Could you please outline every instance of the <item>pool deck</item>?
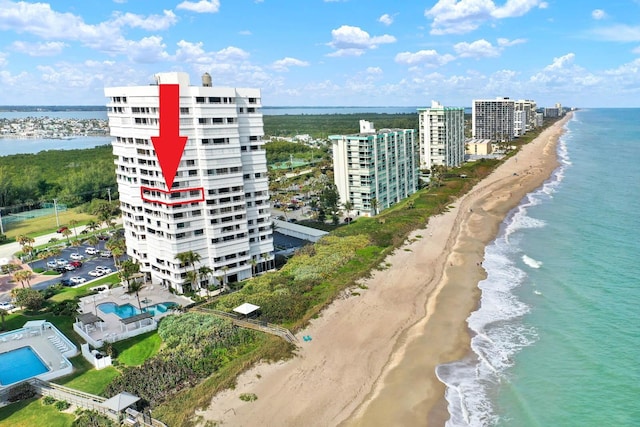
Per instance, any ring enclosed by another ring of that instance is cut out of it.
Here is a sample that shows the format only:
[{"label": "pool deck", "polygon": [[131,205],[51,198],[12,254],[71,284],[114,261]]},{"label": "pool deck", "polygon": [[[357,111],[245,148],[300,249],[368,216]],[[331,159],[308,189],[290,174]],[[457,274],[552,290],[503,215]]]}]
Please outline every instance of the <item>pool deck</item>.
[{"label": "pool deck", "polygon": [[[92,313],[103,321],[82,326],[81,336],[86,334],[91,345],[100,347],[102,342],[113,342],[133,336],[140,332],[155,329],[159,319],[172,313],[172,309],[158,314],[151,319],[146,319],[126,326],[120,317],[113,313],[103,313],[98,306],[109,301],[118,305],[130,304],[138,308],[138,300],[135,295],[126,295],[124,286],[104,291],[98,294],[80,298],[79,313]],[[160,303],[170,302],[182,306],[193,303],[192,299],[174,294],[159,286],[150,285],[145,287],[138,293],[142,308]]]},{"label": "pool deck", "polygon": [[[0,353],[5,353],[22,347],[29,346],[34,350],[42,361],[49,368],[49,372],[37,376],[48,380],[65,375],[71,372],[72,366],[67,357],[71,357],[78,352],[77,348],[62,334],[57,329],[46,327],[39,330],[21,328],[23,329],[14,330],[0,335]],[[0,385],[1,389],[5,385]]]}]

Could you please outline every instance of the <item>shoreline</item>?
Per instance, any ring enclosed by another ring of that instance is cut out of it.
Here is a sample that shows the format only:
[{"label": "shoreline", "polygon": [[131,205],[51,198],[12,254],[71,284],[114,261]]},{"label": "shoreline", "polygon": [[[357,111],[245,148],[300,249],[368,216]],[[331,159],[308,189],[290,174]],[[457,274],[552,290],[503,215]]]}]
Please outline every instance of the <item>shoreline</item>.
[{"label": "shoreline", "polygon": [[[510,210],[517,206],[525,195],[544,183],[557,166],[556,144],[571,113],[542,132],[461,198],[451,203],[448,212],[430,218],[425,228],[413,232],[407,242],[385,260],[389,268],[374,271],[370,278],[361,281],[364,289],[358,291],[358,296],[347,293],[329,306],[297,336],[310,335],[313,341],[301,342],[297,358],[274,364],[261,363],[238,377],[236,389],[221,392],[212,398],[209,408],[196,413],[204,419],[236,426],[262,424],[267,426],[300,425],[386,426],[391,425],[425,425],[444,425],[448,416],[444,394],[445,387],[435,376],[436,365],[464,358],[470,351],[470,337],[465,320],[477,307],[481,295],[476,284],[486,276],[481,264],[485,247],[497,234],[501,223]],[[238,396],[242,393],[255,393],[259,400],[244,403]]]}]

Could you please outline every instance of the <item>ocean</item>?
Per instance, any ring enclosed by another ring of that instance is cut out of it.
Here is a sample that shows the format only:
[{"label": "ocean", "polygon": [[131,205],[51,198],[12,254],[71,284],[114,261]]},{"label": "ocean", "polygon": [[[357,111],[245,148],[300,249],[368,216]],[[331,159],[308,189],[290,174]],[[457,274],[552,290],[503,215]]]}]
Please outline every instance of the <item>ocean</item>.
[{"label": "ocean", "polygon": [[640,426],[640,276],[637,269],[640,259],[640,109],[590,109],[577,111],[568,123],[558,148],[561,165],[543,186],[530,194],[506,218],[496,239],[485,250],[486,279],[479,283],[482,294],[479,308],[468,318],[474,357],[437,367],[437,375],[447,386],[446,396],[451,417],[446,426],[515,426],[519,427],[566,426]]}]

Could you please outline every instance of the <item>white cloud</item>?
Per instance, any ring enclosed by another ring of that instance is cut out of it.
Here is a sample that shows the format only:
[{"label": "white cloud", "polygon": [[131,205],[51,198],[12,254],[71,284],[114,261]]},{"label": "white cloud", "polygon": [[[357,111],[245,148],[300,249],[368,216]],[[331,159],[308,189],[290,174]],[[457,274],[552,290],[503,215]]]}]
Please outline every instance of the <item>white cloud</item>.
[{"label": "white cloud", "polygon": [[631,77],[635,80],[639,79],[638,78],[638,74],[640,71],[640,57],[631,62],[620,66],[614,69],[605,70],[604,73],[611,76],[623,76]]},{"label": "white cloud", "polygon": [[525,39],[521,39],[523,38],[511,40],[504,38],[498,38],[497,42],[500,47],[508,47],[513,46],[519,44],[525,43],[528,41]]},{"label": "white cloud", "polygon": [[0,53],[0,67],[3,67],[8,64],[8,62],[6,58],[7,55],[5,53],[1,52]]},{"label": "white cloud", "polygon": [[281,71],[283,72],[288,71],[290,67],[294,66],[301,67],[305,67],[309,66],[309,63],[298,59],[289,57],[284,58],[276,61],[272,64],[272,68],[277,71]]},{"label": "white cloud", "polygon": [[371,36],[365,31],[358,27],[344,25],[339,28],[332,30],[332,41],[328,43],[328,46],[335,48],[336,52],[329,54],[329,56],[359,56],[369,49],[376,49],[378,45],[396,42],[396,38],[390,35],[375,36]]},{"label": "white cloud", "polygon": [[372,75],[379,75],[383,74],[383,72],[381,68],[379,67],[369,67],[366,69],[366,73]]},{"label": "white cloud", "polygon": [[575,58],[575,53],[569,53],[563,56],[554,58],[551,64],[545,67],[545,71],[561,70],[565,68],[569,65],[572,64]]},{"label": "white cloud", "polygon": [[252,35],[252,32],[249,30],[242,30],[241,32],[240,30],[238,34],[244,36],[248,36]]},{"label": "white cloud", "polygon": [[600,40],[623,42],[636,42],[640,41],[640,26],[632,26],[621,24],[594,29],[592,33]]},{"label": "white cloud", "polygon": [[408,65],[419,65],[424,64],[425,66],[432,67],[444,65],[449,62],[453,61],[455,57],[449,54],[441,55],[434,50],[421,50],[415,53],[409,52],[402,52],[397,54],[395,58],[395,62]]},{"label": "white cloud", "polygon": [[393,22],[393,17],[388,14],[384,14],[378,18],[378,22],[379,22],[387,26],[391,25]]},{"label": "white cloud", "polygon": [[156,36],[149,36],[151,37],[146,37],[137,42],[129,41],[127,48],[127,55],[133,62],[140,63],[153,63],[168,60],[170,59],[170,55],[166,51],[166,45],[162,42],[162,37]]},{"label": "white cloud", "polygon": [[483,23],[490,20],[516,17],[523,16],[536,6],[540,8],[547,8],[547,3],[540,0],[507,0],[503,6],[497,7],[493,0],[440,0],[430,9],[425,10],[425,17],[433,19],[431,33],[435,35],[452,34],[462,34],[475,30]]},{"label": "white cloud", "polygon": [[594,9],[591,14],[592,18],[596,20],[600,20],[606,18],[607,16],[606,12],[604,10],[600,9]]},{"label": "white cloud", "polygon": [[500,56],[500,49],[494,46],[486,40],[480,39],[471,43],[461,42],[454,45],[454,49],[460,57],[482,58],[491,57],[496,57]]},{"label": "white cloud", "polygon": [[220,4],[219,0],[201,0],[197,2],[188,1],[184,1],[177,6],[176,8],[190,11],[198,13],[215,13],[219,12]]},{"label": "white cloud", "polygon": [[37,57],[46,56],[57,56],[67,45],[62,42],[49,42],[39,43],[37,42],[33,43],[21,41],[16,41],[11,44],[11,49],[18,52],[31,56]]},{"label": "white cloud", "polygon": [[114,17],[111,23],[117,26],[127,26],[135,28],[141,28],[150,31],[166,30],[172,26],[177,22],[177,17],[172,10],[164,10],[162,15],[151,15],[147,17],[131,13],[127,13],[123,14],[119,12],[114,12]]}]

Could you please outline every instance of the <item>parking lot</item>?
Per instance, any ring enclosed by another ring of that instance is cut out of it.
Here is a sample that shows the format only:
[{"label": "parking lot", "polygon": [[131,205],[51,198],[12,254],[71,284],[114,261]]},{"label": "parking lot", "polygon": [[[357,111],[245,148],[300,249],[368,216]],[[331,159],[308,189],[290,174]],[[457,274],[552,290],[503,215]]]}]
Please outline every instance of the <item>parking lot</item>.
[{"label": "parking lot", "polygon": [[[100,241],[96,246],[92,246],[97,251],[93,254],[88,252],[89,245],[73,246],[63,249],[59,255],[29,263],[32,269],[42,269],[46,271],[55,269],[54,264],[60,269],[62,275],[52,277],[52,279],[32,286],[33,289],[43,289],[61,282],[67,286],[74,286],[79,285],[104,276],[95,272],[101,269],[112,272],[116,272],[113,256],[101,256],[101,252],[106,251],[105,245],[106,241]],[[83,265],[71,271],[64,270],[64,266],[74,261],[78,261]],[[72,257],[72,254],[79,254],[82,258],[73,260],[79,256]],[[125,259],[126,255],[121,258]],[[72,281],[73,277],[75,284]]]}]

